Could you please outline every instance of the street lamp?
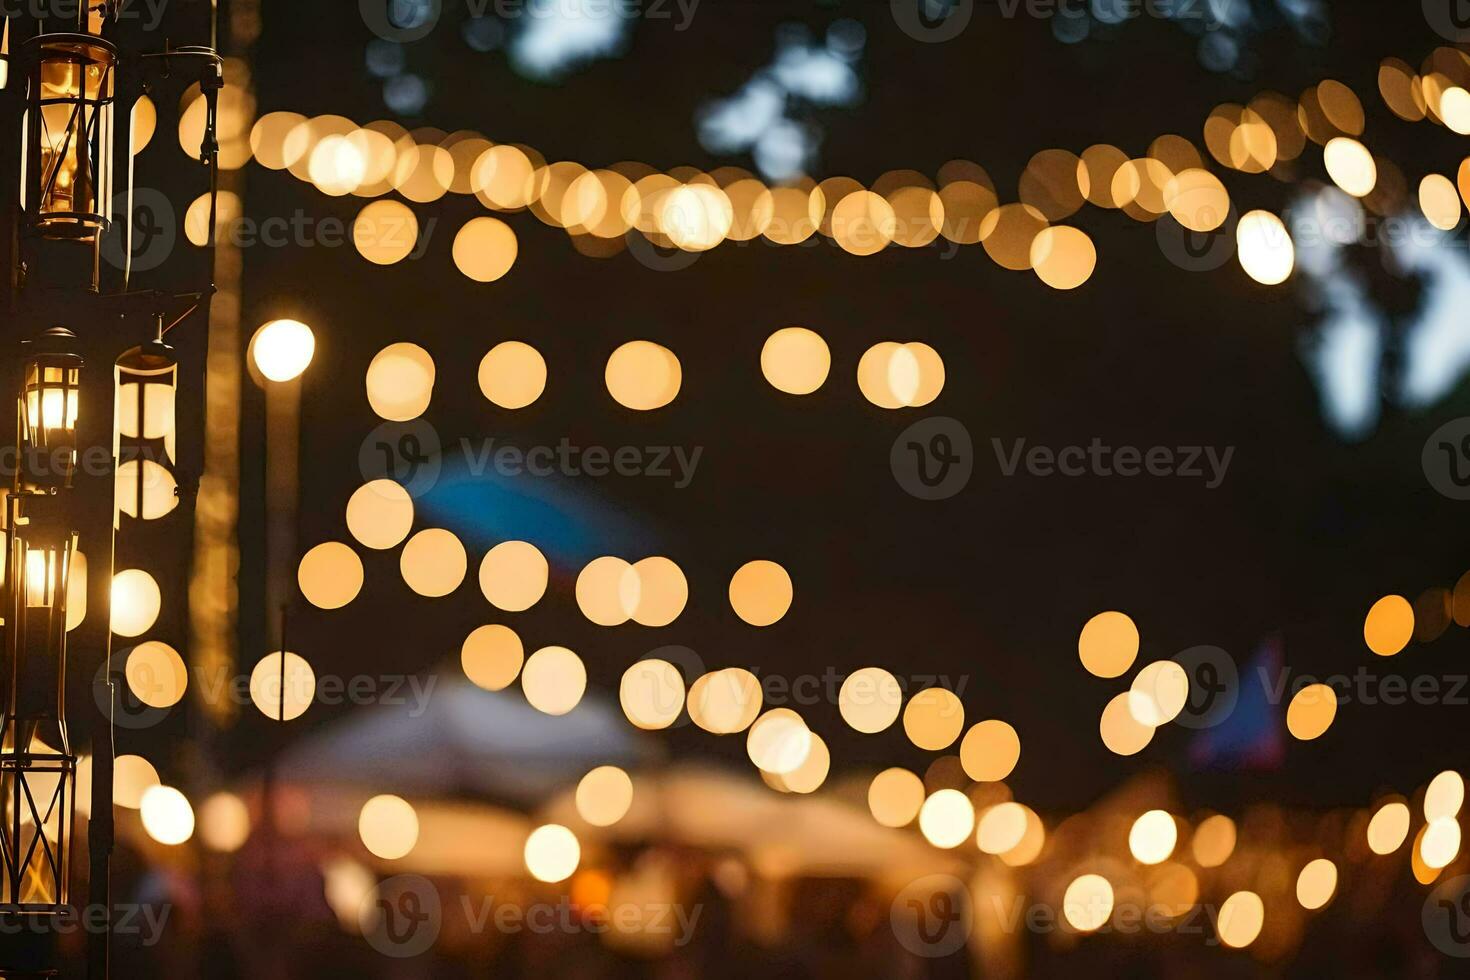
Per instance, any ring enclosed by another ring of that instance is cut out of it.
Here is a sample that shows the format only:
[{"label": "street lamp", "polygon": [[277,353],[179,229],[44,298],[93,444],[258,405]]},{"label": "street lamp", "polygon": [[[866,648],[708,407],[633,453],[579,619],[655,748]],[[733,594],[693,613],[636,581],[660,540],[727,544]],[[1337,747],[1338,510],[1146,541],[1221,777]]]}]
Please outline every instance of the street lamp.
[{"label": "street lamp", "polygon": [[30,73],[22,125],[21,204],[28,226],[42,237],[95,240],[109,223],[104,210],[112,200],[112,147],[117,55],[115,47],[103,38],[88,34],[54,33],[37,36],[27,41],[25,59]]},{"label": "street lamp", "polygon": [[45,492],[54,492],[69,488],[75,471],[77,454],[77,426],[80,401],[82,357],[76,352],[76,336],[65,328],[55,326],[34,340],[23,343],[24,377],[19,409],[19,442],[20,465],[17,470],[18,489]]},{"label": "street lamp", "polygon": [[67,600],[71,568],[76,551],[76,535],[68,527],[64,498],[51,493],[17,492],[7,497],[7,601],[4,608],[7,699],[0,731],[0,880],[0,913],[39,916],[59,916],[67,911],[70,855],[73,842],[77,756],[71,751],[65,716]]},{"label": "street lamp", "polygon": [[178,506],[177,479],[172,470],[176,457],[176,435],[175,420],[178,366],[171,347],[159,338],[125,352],[117,363],[117,426],[118,438],[117,504],[122,514],[146,520],[158,519],[173,511]]}]

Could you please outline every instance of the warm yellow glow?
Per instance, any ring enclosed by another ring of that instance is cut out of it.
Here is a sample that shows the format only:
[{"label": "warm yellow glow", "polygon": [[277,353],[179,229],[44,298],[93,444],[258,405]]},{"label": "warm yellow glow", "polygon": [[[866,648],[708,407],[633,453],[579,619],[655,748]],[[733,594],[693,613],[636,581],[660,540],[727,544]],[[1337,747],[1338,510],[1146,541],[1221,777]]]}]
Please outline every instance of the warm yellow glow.
[{"label": "warm yellow glow", "polygon": [[354,192],[367,179],[368,161],[359,144],[351,140],[346,135],[334,135],[325,136],[311,151],[308,164],[308,172],[311,183],[321,192],[329,196],[338,197]]},{"label": "warm yellow glow", "polygon": [[830,350],[822,337],[813,331],[800,327],[788,327],[777,331],[768,337],[761,351],[761,370],[767,381],[778,390],[792,395],[807,395],[819,389],[829,374],[831,363]]},{"label": "warm yellow glow", "polygon": [[[260,165],[273,170],[282,170],[296,163],[307,149],[306,132],[307,117],[291,112],[270,112],[255,121],[250,136],[250,145],[254,158]],[[293,139],[293,133],[302,133]]]},{"label": "warm yellow glow", "polygon": [[1002,267],[1014,271],[1024,271],[1031,268],[1031,257],[1034,240],[1048,225],[1048,221],[1040,211],[1029,205],[1017,203],[1001,206],[987,213],[981,222],[979,231],[982,244],[989,257]]},{"label": "warm yellow glow", "polygon": [[1242,267],[1251,278],[1264,285],[1277,285],[1289,278],[1295,266],[1295,248],[1290,235],[1280,219],[1269,212],[1257,210],[1244,215],[1237,226],[1237,252]]},{"label": "warm yellow glow", "polygon": [[518,241],[511,227],[497,218],[482,216],[470,220],[457,232],[452,249],[453,262],[462,274],[476,282],[487,283],[497,281],[509,272],[518,257]]},{"label": "warm yellow glow", "polygon": [[479,583],[482,594],[490,604],[504,611],[518,612],[531,608],[544,596],[549,580],[549,565],[542,552],[533,545],[524,541],[505,541],[491,548],[482,561],[479,570]]},{"label": "warm yellow glow", "polygon": [[857,190],[842,197],[833,209],[831,217],[831,236],[840,247],[851,254],[862,256],[872,255],[886,248],[892,241],[897,231],[897,220],[892,207],[882,196],[866,190]]},{"label": "warm yellow glow", "polygon": [[119,512],[129,516],[146,520],[156,520],[172,512],[179,504],[177,479],[169,469],[151,459],[134,459],[120,464],[116,471],[116,501]]},{"label": "warm yellow glow", "polygon": [[529,873],[537,880],[548,883],[556,883],[570,878],[579,865],[581,856],[580,845],[574,833],[563,825],[549,824],[537,828],[529,835],[524,848],[524,862]]},{"label": "warm yellow glow", "polygon": [[927,344],[882,342],[868,349],[860,360],[857,375],[860,390],[867,400],[881,408],[890,409],[924,406],[936,399],[943,389],[945,378],[944,364],[939,354]]},{"label": "warm yellow glow", "polygon": [[228,792],[217,792],[204,801],[199,810],[199,829],[202,842],[211,850],[222,853],[234,853],[244,845],[250,836],[251,824],[248,807],[238,796]]},{"label": "warm yellow glow", "polygon": [[1221,226],[1229,215],[1230,201],[1228,193],[1217,177],[1204,169],[1187,169],[1171,179],[1165,189],[1164,202],[1170,213],[1179,224],[1190,230],[1201,233],[1213,231]]},{"label": "warm yellow glow", "polygon": [[473,683],[485,690],[498,691],[507,688],[519,675],[524,659],[524,648],[519,636],[509,627],[497,624],[480,626],[470,633],[461,647],[461,664],[465,674]]},{"label": "warm yellow glow", "polygon": [[386,266],[395,264],[407,258],[413,251],[418,241],[419,226],[416,215],[406,204],[392,200],[380,200],[367,204],[354,220],[352,228],[353,242],[359,254],[373,264]]},{"label": "warm yellow glow", "polygon": [[399,143],[398,154],[390,180],[393,187],[408,200],[417,203],[426,203],[440,199],[445,195],[454,179],[454,160],[449,151],[439,146],[405,143]]},{"label": "warm yellow glow", "polygon": [[1384,855],[1394,853],[1404,842],[1408,833],[1410,822],[1410,813],[1408,808],[1403,802],[1393,801],[1385,804],[1378,809],[1370,820],[1367,830],[1367,840],[1370,848],[1375,854]]},{"label": "warm yellow glow", "polygon": [[1424,178],[1419,187],[1419,203],[1425,218],[1436,228],[1446,231],[1452,231],[1459,226],[1462,213],[1460,196],[1455,184],[1446,177],[1439,174],[1431,174]]},{"label": "warm yellow glow", "polygon": [[655,556],[640,560],[631,566],[631,572],[636,580],[636,599],[632,607],[631,617],[634,622],[647,627],[664,627],[674,622],[683,611],[688,599],[688,584],[683,572],[676,563],[666,557]]},{"label": "warm yellow glow", "polygon": [[298,583],[304,597],[315,606],[324,609],[338,609],[350,603],[360,592],[364,577],[363,565],[356,552],[348,546],[339,542],[325,542],[314,547],[301,558],[298,570]]},{"label": "warm yellow glow", "polygon": [[138,809],[141,805],[144,793],[151,787],[159,785],[160,777],[152,764],[142,757],[134,754],[127,754],[116,757],[114,764],[114,802],[119,806],[130,809]]},{"label": "warm yellow glow", "polygon": [[706,731],[720,735],[735,734],[745,730],[754,722],[762,706],[763,694],[759,679],[751,672],[742,668],[727,668],[703,675],[691,685],[687,700],[688,711],[695,724]]},{"label": "warm yellow glow", "polygon": [[906,735],[914,745],[926,751],[938,751],[946,748],[958,738],[964,726],[964,708],[959,699],[951,692],[943,688],[931,687],[917,693],[910,700],[904,711],[903,722]]},{"label": "warm yellow glow", "polygon": [[1145,666],[1135,677],[1130,687],[1128,704],[1130,712],[1139,723],[1151,727],[1157,727],[1173,721],[1183,709],[1188,700],[1189,680],[1185,669],[1174,661],[1156,661]]},{"label": "warm yellow glow", "polygon": [[1380,656],[1393,656],[1401,652],[1412,638],[1414,629],[1414,615],[1412,606],[1407,599],[1398,595],[1388,595],[1379,599],[1370,609],[1366,617],[1363,632],[1365,643],[1372,652]]},{"label": "warm yellow glow", "polygon": [[522,690],[527,700],[534,708],[548,715],[561,716],[573,710],[581,700],[586,688],[586,670],[580,658],[571,650],[557,645],[540,648],[527,659],[522,670]]},{"label": "warm yellow glow", "polygon": [[1124,692],[1114,697],[1105,707],[1100,719],[1099,732],[1104,745],[1115,754],[1129,756],[1138,753],[1149,744],[1155,731],[1153,727],[1139,723],[1129,708],[1129,692]]},{"label": "warm yellow glow", "polygon": [[1447,127],[1459,135],[1470,135],[1470,92],[1459,86],[1454,86],[1445,90],[1440,97],[1438,113]]},{"label": "warm yellow glow", "polygon": [[966,794],[952,789],[941,789],[930,795],[924,802],[919,813],[919,829],[932,846],[947,849],[955,848],[969,839],[975,827],[975,814],[973,806]]},{"label": "warm yellow glow", "polygon": [[1021,867],[1032,863],[1039,857],[1044,847],[1046,839],[1045,829],[1039,816],[1028,807],[1022,805],[1026,821],[1026,828],[1021,840],[1015,847],[999,855],[1002,862],[1010,867]]},{"label": "warm yellow glow", "polygon": [[867,795],[867,800],[870,811],[876,821],[883,826],[894,828],[907,826],[917,817],[924,802],[925,796],[923,781],[915,774],[903,768],[890,768],[876,775],[870,784]]},{"label": "warm yellow glow", "polygon": [[794,772],[802,766],[811,751],[812,735],[806,724],[796,712],[786,708],[777,708],[766,712],[751,725],[747,737],[747,753],[751,761],[762,771],[776,775],[784,775]]},{"label": "warm yellow glow", "polygon": [[977,831],[977,845],[982,852],[995,855],[1010,852],[1020,845],[1025,836],[1028,825],[1027,809],[1016,802],[1005,802],[987,808],[980,816]]},{"label": "warm yellow glow", "polygon": [[115,574],[111,588],[111,632],[124,637],[137,637],[152,628],[161,610],[161,592],[155,579],[146,571],[139,569],[126,569]]},{"label": "warm yellow glow", "polygon": [[169,708],[181,700],[187,687],[188,673],[181,657],[170,645],[157,641],[147,641],[136,646],[129,652],[125,667],[125,674],[130,691],[144,704],[157,708]]},{"label": "warm yellow glow", "polygon": [[640,411],[654,410],[668,405],[678,395],[682,382],[682,369],[678,359],[670,349],[651,342],[639,340],[626,343],[615,350],[608,360],[605,372],[605,383],[614,400],[625,407]]},{"label": "warm yellow glow", "polygon": [[1085,874],[1074,879],[1066,888],[1063,900],[1063,914],[1068,924],[1080,932],[1090,932],[1101,928],[1110,918],[1114,903],[1114,894],[1112,886],[1106,878],[1096,874]]},{"label": "warm yellow glow", "polygon": [[452,532],[442,529],[425,529],[414,534],[405,545],[400,556],[400,570],[405,581],[416,594],[432,598],[445,596],[455,591],[463,581],[467,571],[468,559],[464,546]]},{"label": "warm yellow glow", "polygon": [[873,734],[886,730],[897,718],[902,706],[902,691],[897,680],[889,671],[876,667],[860,668],[845,679],[839,692],[838,705],[842,718],[852,729],[865,734]]},{"label": "warm yellow glow", "polygon": [[1042,229],[1031,242],[1030,263],[1037,276],[1048,286],[1063,291],[1078,288],[1090,279],[1096,267],[1097,257],[1096,248],[1091,238],[1079,229],[1067,226],[1053,226]]},{"label": "warm yellow glow", "polygon": [[1426,789],[1423,808],[1426,819],[1432,821],[1443,818],[1452,818],[1458,816],[1465,798],[1465,786],[1463,778],[1455,771],[1447,770],[1438,774],[1430,783]]},{"label": "warm yellow glow", "polygon": [[409,421],[423,414],[430,402],[436,377],[436,370],[432,357],[419,345],[403,342],[390,345],[379,352],[370,363],[365,379],[366,392],[371,408],[378,416],[391,421]]},{"label": "warm yellow glow", "polygon": [[406,538],[412,527],[414,516],[414,505],[411,497],[404,487],[393,480],[379,479],[370,482],[357,489],[349,499],[346,511],[346,524],[354,539],[367,548],[384,550],[394,548]]},{"label": "warm yellow glow", "polygon": [[131,115],[131,150],[134,155],[142,152],[148,146],[156,132],[157,118],[156,106],[148,96],[142,95],[134,104]]},{"label": "warm yellow glow", "polygon": [[960,759],[967,776],[978,782],[997,782],[1008,777],[1018,764],[1021,748],[1019,737],[1012,725],[997,719],[989,719],[975,724],[965,735],[960,748]]},{"label": "warm yellow glow", "polygon": [[409,854],[417,843],[420,831],[418,816],[413,806],[401,797],[387,794],[373,797],[364,804],[358,817],[358,832],[364,847],[376,857],[386,860],[397,860]]},{"label": "warm yellow glow", "polygon": [[1165,810],[1150,810],[1141,815],[1132,825],[1129,835],[1129,849],[1134,858],[1144,865],[1160,864],[1171,856],[1177,843],[1178,829],[1174,818]]},{"label": "warm yellow glow", "polygon": [[805,760],[796,770],[785,774],[768,774],[767,780],[777,782],[777,788],[787,792],[802,794],[813,793],[823,785],[830,770],[830,753],[824,741],[812,732],[810,749]]},{"label": "warm yellow glow", "polygon": [[[84,553],[79,550],[73,552],[68,571],[68,597],[66,613],[66,628],[68,632],[74,630],[85,621],[87,610],[88,572],[87,560]],[[0,583],[4,580],[5,548],[3,536],[0,536]]]},{"label": "warm yellow glow", "polygon": [[1085,624],[1079,636],[1078,651],[1083,666],[1094,676],[1109,679],[1121,676],[1131,667],[1137,655],[1140,641],[1139,633],[1131,618],[1122,612],[1110,611],[1097,614]]},{"label": "warm yellow glow", "polygon": [[283,663],[280,651],[264,656],[253,669],[250,680],[250,693],[252,701],[261,713],[272,720],[291,721],[305,713],[314,699],[316,683],[314,672],[307,661],[293,652],[286,652]]},{"label": "warm yellow glow", "polygon": [[524,408],[535,402],[544,392],[547,379],[547,368],[543,357],[534,347],[519,341],[505,341],[492,348],[480,362],[478,377],[480,390],[489,401],[502,408],[513,410]]},{"label": "warm yellow glow", "polygon": [[270,381],[285,382],[299,377],[311,363],[315,349],[315,336],[306,324],[290,319],[281,319],[267,322],[254,335],[250,347],[253,360],[258,370]]},{"label": "warm yellow glow", "polygon": [[728,596],[732,608],[741,620],[751,625],[761,627],[770,626],[784,617],[792,604],[794,593],[791,577],[782,566],[770,560],[752,560],[738,569],[730,581]]},{"label": "warm yellow glow", "polygon": [[1287,710],[1286,720],[1288,729],[1295,738],[1305,741],[1316,739],[1326,732],[1334,721],[1337,709],[1337,695],[1329,685],[1319,683],[1305,687],[1295,694]]},{"label": "warm yellow glow", "polygon": [[1240,891],[1230,895],[1220,907],[1217,925],[1218,937],[1221,943],[1232,948],[1244,948],[1253,943],[1259,935],[1264,924],[1264,904],[1259,895],[1249,891]]},{"label": "warm yellow glow", "polygon": [[619,694],[621,706],[629,722],[639,729],[658,730],[667,728],[677,720],[684,707],[685,687],[683,679],[676,667],[662,659],[645,659],[634,664],[626,670],[621,680]]},{"label": "warm yellow glow", "polygon": [[615,766],[603,766],[591,770],[580,781],[575,792],[575,806],[581,818],[592,826],[603,827],[612,826],[624,818],[632,804],[634,793],[633,781],[625,771]]},{"label": "warm yellow glow", "polygon": [[693,183],[676,188],[663,195],[658,205],[657,218],[658,231],[669,238],[676,247],[688,251],[699,252],[713,248],[723,242],[730,231],[734,218],[732,205],[724,192],[717,187],[701,183]]},{"label": "warm yellow glow", "polygon": [[1316,910],[1325,906],[1332,898],[1335,893],[1338,879],[1337,867],[1332,861],[1325,858],[1317,858],[1305,865],[1298,876],[1296,884],[1296,896],[1299,903],[1307,910]]},{"label": "warm yellow glow", "polygon": [[1372,155],[1363,144],[1353,138],[1337,137],[1328,142],[1324,150],[1324,160],[1329,176],[1342,190],[1355,197],[1364,198],[1373,191],[1378,179],[1377,167]]},{"label": "warm yellow glow", "polygon": [[589,563],[578,575],[575,590],[578,607],[587,619],[597,625],[611,627],[627,622],[637,608],[641,597],[641,578],[630,563],[615,556],[602,556]]},{"label": "warm yellow glow", "polygon": [[1440,817],[1429,822],[1419,843],[1418,852],[1425,865],[1431,869],[1441,869],[1452,863],[1459,854],[1461,846],[1461,829],[1456,819],[1452,817]]},{"label": "warm yellow glow", "polygon": [[1201,822],[1195,831],[1192,843],[1192,849],[1195,860],[1203,868],[1213,868],[1224,864],[1233,853],[1237,836],[1234,822],[1227,816],[1217,814],[1209,817]]},{"label": "warm yellow glow", "polygon": [[516,210],[528,206],[539,192],[535,166],[527,155],[520,148],[507,144],[501,144],[484,151],[471,169],[471,187],[487,206],[500,210]]},{"label": "warm yellow glow", "polygon": [[141,820],[146,833],[156,842],[169,846],[183,844],[193,836],[195,821],[194,812],[187,798],[178,790],[168,786],[154,785],[143,792],[140,807]]}]

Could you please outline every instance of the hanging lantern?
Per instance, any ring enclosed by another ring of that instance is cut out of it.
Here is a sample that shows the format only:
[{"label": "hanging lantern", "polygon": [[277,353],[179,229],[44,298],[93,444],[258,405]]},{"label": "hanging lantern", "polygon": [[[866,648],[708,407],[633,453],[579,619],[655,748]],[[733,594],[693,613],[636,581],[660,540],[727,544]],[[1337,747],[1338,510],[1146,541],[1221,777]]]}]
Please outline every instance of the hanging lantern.
[{"label": "hanging lantern", "polygon": [[176,446],[175,414],[178,367],[171,348],[159,339],[126,352],[117,363],[117,418],[118,434],[117,505],[120,513],[146,520],[157,519],[173,511],[178,506],[177,481],[172,471]]},{"label": "hanging lantern", "polygon": [[112,198],[112,152],[117,55],[113,44],[90,34],[53,33],[41,35],[26,41],[24,59],[28,69],[22,125],[21,204],[27,228],[42,238],[96,241],[107,225],[107,210]]},{"label": "hanging lantern", "polygon": [[70,487],[77,460],[77,426],[80,403],[80,376],[83,359],[75,351],[76,337],[71,331],[58,327],[47,331],[39,339],[24,344],[24,376],[19,414],[19,443],[20,464],[16,475],[22,489],[54,490]]},{"label": "hanging lantern", "polygon": [[76,757],[70,750],[65,717],[67,595],[77,536],[65,528],[64,499],[53,494],[14,494],[7,498],[7,583],[5,611],[6,699],[0,729],[0,914],[53,915],[66,912],[75,804]]}]

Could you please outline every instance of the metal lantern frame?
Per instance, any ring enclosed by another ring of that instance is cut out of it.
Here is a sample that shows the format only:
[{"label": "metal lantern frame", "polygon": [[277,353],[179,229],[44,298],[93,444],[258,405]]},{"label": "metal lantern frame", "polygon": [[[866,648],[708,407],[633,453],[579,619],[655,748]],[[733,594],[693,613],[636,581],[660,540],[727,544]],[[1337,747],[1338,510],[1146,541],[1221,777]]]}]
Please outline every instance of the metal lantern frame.
[{"label": "metal lantern frame", "polygon": [[108,213],[113,197],[113,144],[117,90],[117,50],[112,43],[96,35],[81,33],[48,33],[27,40],[19,59],[25,74],[25,109],[22,121],[21,207],[27,229],[43,238],[97,241],[110,224]]},{"label": "metal lantern frame", "polygon": [[57,327],[47,331],[38,339],[25,344],[24,374],[18,408],[18,446],[20,461],[17,471],[18,488],[53,491],[70,488],[77,461],[77,426],[80,409],[81,376],[84,360],[75,350],[76,337],[68,329]]},{"label": "metal lantern frame", "polygon": [[7,578],[5,613],[6,705],[0,724],[0,874],[0,913],[33,916],[61,916],[68,912],[71,853],[74,845],[77,757],[71,748],[66,721],[66,665],[67,595],[78,538],[68,528],[61,498],[51,494],[21,492],[10,495],[6,502]]},{"label": "metal lantern frame", "polygon": [[[160,466],[173,477],[176,448],[178,363],[173,350],[161,337],[126,351],[116,362],[118,459],[120,468],[133,464],[132,486],[126,491],[119,477],[119,507],[122,512],[145,520],[164,515],[156,512],[150,515],[145,503],[150,479],[156,479]],[[160,426],[149,426],[160,410],[166,416]],[[130,513],[122,503],[129,492],[135,505]]]}]

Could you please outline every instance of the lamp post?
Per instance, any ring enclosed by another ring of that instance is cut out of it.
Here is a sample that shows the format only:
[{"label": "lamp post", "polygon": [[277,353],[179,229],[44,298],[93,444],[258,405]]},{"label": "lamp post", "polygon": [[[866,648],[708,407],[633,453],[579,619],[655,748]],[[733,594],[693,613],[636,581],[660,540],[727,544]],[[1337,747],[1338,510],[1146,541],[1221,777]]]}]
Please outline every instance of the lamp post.
[{"label": "lamp post", "polygon": [[[17,420],[19,465],[5,508],[6,572],[0,599],[4,623],[3,724],[0,737],[0,917],[63,917],[72,914],[77,742],[91,741],[93,810],[87,825],[87,974],[93,979],[107,976],[111,911],[107,868],[112,847],[113,681],[109,670],[100,670],[93,696],[78,700],[102,708],[77,714],[78,732],[68,731],[68,625],[84,678],[111,659],[110,607],[116,507],[145,518],[172,510],[177,498],[162,504],[151,480],[173,481],[174,402],[179,372],[160,325],[171,316],[170,328],[206,305],[212,288],[183,296],[130,290],[132,146],[126,120],[155,67],[173,73],[192,65],[210,107],[201,157],[212,169],[217,163],[213,108],[223,81],[221,60],[212,48],[194,47],[144,51],[145,34],[119,20],[120,3],[105,0],[55,5],[52,13],[3,14],[0,72],[0,308],[21,350]],[[22,959],[9,942],[0,945],[0,976],[43,969],[48,951]],[[104,239],[118,241],[121,261],[101,262]],[[118,471],[133,478],[122,493],[115,478]],[[91,928],[103,911],[104,929]]]}]

